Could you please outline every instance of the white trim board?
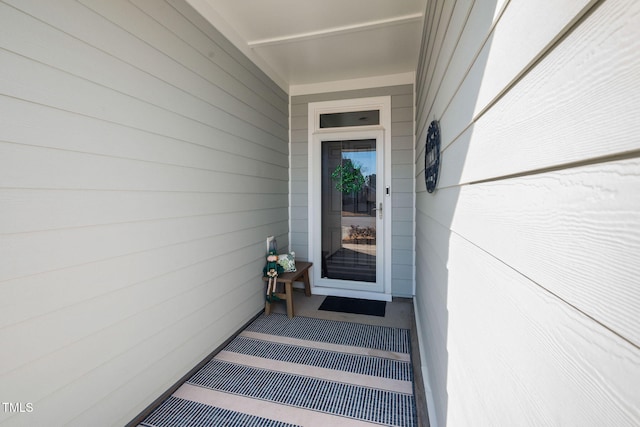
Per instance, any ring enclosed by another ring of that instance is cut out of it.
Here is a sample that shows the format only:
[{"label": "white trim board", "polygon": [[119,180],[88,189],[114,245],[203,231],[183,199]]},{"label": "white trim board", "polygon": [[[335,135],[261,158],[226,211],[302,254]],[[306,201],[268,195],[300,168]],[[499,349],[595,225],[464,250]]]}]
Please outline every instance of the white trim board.
[{"label": "white trim board", "polygon": [[289,95],[294,96],[307,95],[311,94],[365,89],[400,85],[411,84],[415,84],[415,72],[409,72],[397,74],[376,76],[356,79],[342,80],[308,84],[292,85],[289,88]]}]

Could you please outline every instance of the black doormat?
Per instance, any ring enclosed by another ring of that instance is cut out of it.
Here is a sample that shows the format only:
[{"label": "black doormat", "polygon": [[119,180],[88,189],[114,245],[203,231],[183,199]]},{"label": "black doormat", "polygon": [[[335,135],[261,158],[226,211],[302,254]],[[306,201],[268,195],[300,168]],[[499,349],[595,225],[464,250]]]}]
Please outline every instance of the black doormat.
[{"label": "black doormat", "polygon": [[319,308],[319,310],[368,315],[383,317],[385,316],[386,302],[384,301],[369,300],[331,296],[327,296]]}]

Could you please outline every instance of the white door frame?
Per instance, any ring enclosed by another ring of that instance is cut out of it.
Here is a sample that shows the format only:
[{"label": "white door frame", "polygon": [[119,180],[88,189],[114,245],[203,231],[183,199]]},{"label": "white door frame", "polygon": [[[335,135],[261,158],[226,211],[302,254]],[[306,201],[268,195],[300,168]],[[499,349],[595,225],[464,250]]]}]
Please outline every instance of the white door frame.
[{"label": "white door frame", "polygon": [[[312,285],[313,293],[318,294],[391,301],[391,153],[391,96],[308,103],[308,242],[309,259],[314,262]],[[375,139],[381,142],[382,149],[377,168],[383,179],[377,178],[377,202],[383,205],[382,232],[383,244],[377,248],[380,254],[377,276],[378,283],[375,291],[360,289],[343,289],[335,286],[338,281],[321,278],[320,202],[321,204],[320,191],[321,156],[320,146],[322,138],[326,140],[347,139]],[[380,110],[380,125],[346,127],[321,129],[319,123],[320,114],[368,110]]]}]

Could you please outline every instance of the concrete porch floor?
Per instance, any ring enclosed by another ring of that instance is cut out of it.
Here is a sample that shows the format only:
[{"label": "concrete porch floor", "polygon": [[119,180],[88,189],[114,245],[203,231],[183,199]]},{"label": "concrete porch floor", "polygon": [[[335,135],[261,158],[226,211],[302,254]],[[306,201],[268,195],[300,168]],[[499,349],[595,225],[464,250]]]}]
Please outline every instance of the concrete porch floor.
[{"label": "concrete porch floor", "polygon": [[[312,295],[306,298],[303,289],[294,288],[294,315],[322,319],[401,328],[411,330],[411,355],[414,378],[414,392],[416,403],[418,425],[422,427],[429,426],[427,407],[422,375],[413,304],[413,300],[409,298],[395,298],[386,304],[385,317],[325,311],[318,309],[324,300],[326,295]],[[286,314],[286,306],[284,301],[272,304],[272,312]]]},{"label": "concrete porch floor", "polygon": [[[307,298],[302,289],[294,289],[294,303],[295,317],[354,323],[354,324],[380,326],[409,330],[410,342],[411,363],[413,374],[413,391],[416,411],[414,421],[418,426],[429,426],[426,403],[421,372],[418,345],[416,340],[415,325],[413,310],[413,300],[406,298],[396,298],[392,301],[387,303],[384,317],[324,311],[318,309],[325,299],[325,295],[313,295]],[[208,388],[204,388],[184,383],[208,361],[204,361],[201,365],[193,370],[174,388],[157,400],[155,404],[128,425],[130,427],[152,425],[157,425],[151,420],[151,425],[142,420],[163,402],[169,405],[175,404],[176,397],[180,403],[187,402],[200,402],[209,405],[233,408],[245,405],[249,405],[253,408],[250,412],[274,414],[272,411],[281,411],[279,407],[264,402],[248,400],[243,405],[241,396],[223,394]],[[277,314],[286,319],[286,303],[282,302],[272,303],[272,315]],[[171,414],[185,414],[185,408],[173,408],[169,408]],[[381,378],[371,385],[376,389],[384,386],[384,379]],[[312,425],[316,425],[320,420],[313,421],[303,413],[296,415],[309,421]],[[287,407],[287,417],[294,416],[298,409]],[[225,358],[224,344],[221,353],[216,352],[216,359]],[[279,370],[292,374],[286,366]],[[231,352],[234,360],[242,356]],[[244,328],[239,334],[247,334]],[[167,409],[161,409],[159,413],[165,413]],[[336,331],[339,337],[342,332]],[[269,366],[274,363],[279,363],[271,361]],[[174,400],[168,403],[169,398]],[[309,368],[312,372],[314,367]],[[301,319],[304,323],[308,321]]]},{"label": "concrete porch floor", "polygon": [[[388,302],[386,306],[386,312],[384,317],[344,313],[319,310],[319,307],[325,299],[325,295],[312,295],[307,298],[301,288],[300,289],[294,289],[294,311],[296,316],[301,316],[317,318],[329,320],[343,321],[382,326],[396,327],[406,329],[410,329],[413,321],[413,300],[406,298],[394,298],[393,302]],[[272,304],[272,312],[286,314],[286,306],[284,301],[282,302],[276,302]]]}]

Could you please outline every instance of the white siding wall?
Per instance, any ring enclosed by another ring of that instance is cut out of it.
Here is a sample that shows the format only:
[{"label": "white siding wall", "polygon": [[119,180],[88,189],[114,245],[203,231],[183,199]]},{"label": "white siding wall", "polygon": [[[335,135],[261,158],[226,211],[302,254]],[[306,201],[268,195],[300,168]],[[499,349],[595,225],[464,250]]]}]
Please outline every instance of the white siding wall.
[{"label": "white siding wall", "polygon": [[291,247],[300,258],[307,259],[308,253],[308,103],[313,102],[383,96],[391,96],[392,139],[391,143],[392,195],[392,279],[391,290],[393,296],[408,297],[413,296],[413,125],[413,85],[399,85],[399,86],[295,96],[291,98],[291,230]]},{"label": "white siding wall", "polygon": [[266,235],[277,234],[281,248],[288,246],[288,97],[181,0],[89,0],[71,1],[9,0],[0,2],[0,292],[0,400],[33,404],[32,414],[0,413],[2,426],[124,425],[261,309],[263,301],[260,273],[263,265]]},{"label": "white siding wall", "polygon": [[[640,3],[635,0],[572,1],[441,0],[429,2],[417,81],[416,210],[416,310],[423,365],[432,426],[640,426],[640,210]],[[436,193],[426,193],[424,182],[424,142],[430,121],[439,118],[442,131],[442,172]]]}]

